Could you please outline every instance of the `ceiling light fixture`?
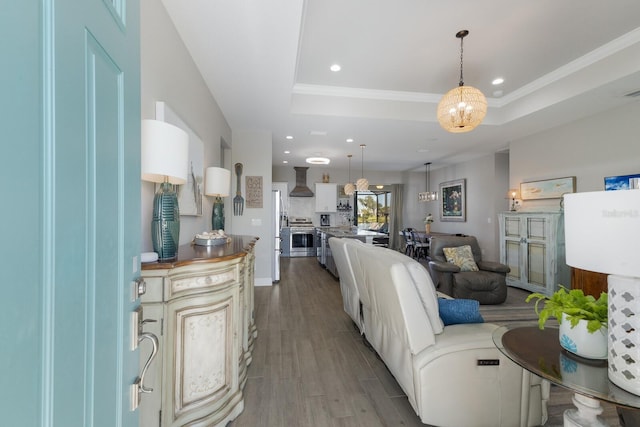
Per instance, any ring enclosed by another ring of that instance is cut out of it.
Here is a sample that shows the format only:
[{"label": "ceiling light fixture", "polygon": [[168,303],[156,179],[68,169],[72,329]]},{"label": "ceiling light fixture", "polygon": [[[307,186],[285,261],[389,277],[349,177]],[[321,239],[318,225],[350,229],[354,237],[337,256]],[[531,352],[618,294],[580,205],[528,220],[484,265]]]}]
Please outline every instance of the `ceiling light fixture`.
[{"label": "ceiling light fixture", "polygon": [[430,192],[430,167],[431,163],[425,163],[426,171],[426,191],[418,193],[418,198],[419,202],[423,202],[436,201],[438,198],[438,193],[434,191],[435,192]]},{"label": "ceiling light fixture", "polygon": [[364,176],[363,170],[364,170],[363,166],[364,162],[364,148],[367,146],[364,144],[360,144],[361,152],[362,152],[361,173],[361,178],[356,181],[356,187],[357,191],[368,191],[369,183],[367,179]]},{"label": "ceiling light fixture", "polygon": [[500,84],[504,83],[504,79],[500,77],[496,78],[492,81],[493,86],[494,85],[502,85]]},{"label": "ceiling light fixture", "polygon": [[338,64],[333,64],[330,66],[330,70],[333,72],[339,72],[341,70],[341,66]]},{"label": "ceiling light fixture", "polygon": [[451,90],[445,94],[438,105],[437,112],[437,118],[441,126],[446,130],[453,133],[461,133],[471,131],[481,123],[485,116],[487,111],[487,102],[485,97],[481,91],[471,86],[464,86],[463,75],[463,38],[469,34],[469,30],[461,30],[455,36],[460,39],[460,75],[459,86]]},{"label": "ceiling light fixture", "polygon": [[351,180],[351,162],[352,154],[348,154],[349,164],[349,181],[344,186],[344,193],[348,196],[349,196],[353,195],[355,191],[355,187]]},{"label": "ceiling light fixture", "polygon": [[294,139],[293,138],[293,136],[289,135],[288,134],[285,138],[285,139],[290,140]]},{"label": "ceiling light fixture", "polygon": [[325,165],[330,163],[330,159],[325,157],[310,157],[306,158],[306,163],[318,165]]}]

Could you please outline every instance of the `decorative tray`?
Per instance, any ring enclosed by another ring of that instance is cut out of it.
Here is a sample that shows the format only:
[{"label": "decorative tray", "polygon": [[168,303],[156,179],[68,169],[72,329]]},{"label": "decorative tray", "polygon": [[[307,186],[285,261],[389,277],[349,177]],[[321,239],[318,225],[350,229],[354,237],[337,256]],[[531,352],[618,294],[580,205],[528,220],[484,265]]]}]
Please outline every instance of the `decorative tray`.
[{"label": "decorative tray", "polygon": [[196,234],[193,241],[194,244],[202,246],[212,246],[225,244],[230,241],[230,237],[226,236],[222,230],[218,230],[220,231],[206,232],[200,234]]}]

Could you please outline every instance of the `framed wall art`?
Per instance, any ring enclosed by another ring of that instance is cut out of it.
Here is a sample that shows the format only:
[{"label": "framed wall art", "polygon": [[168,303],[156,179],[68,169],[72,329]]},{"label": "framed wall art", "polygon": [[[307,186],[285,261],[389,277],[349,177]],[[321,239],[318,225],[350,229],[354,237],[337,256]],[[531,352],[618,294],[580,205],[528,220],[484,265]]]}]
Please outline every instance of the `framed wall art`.
[{"label": "framed wall art", "polygon": [[440,221],[466,222],[466,179],[460,179],[441,183],[439,187],[440,195]]},{"label": "framed wall art", "polygon": [[574,193],[576,188],[576,177],[565,177],[553,179],[520,183],[520,193],[522,200],[553,199],[560,198],[567,193]]},{"label": "framed wall art", "polygon": [[246,190],[246,208],[263,208],[263,180],[262,176],[246,176],[246,180],[245,184]]},{"label": "framed wall art", "polygon": [[634,175],[626,175],[606,177],[604,179],[604,187],[605,191],[636,189],[640,188],[640,174],[636,174]]}]

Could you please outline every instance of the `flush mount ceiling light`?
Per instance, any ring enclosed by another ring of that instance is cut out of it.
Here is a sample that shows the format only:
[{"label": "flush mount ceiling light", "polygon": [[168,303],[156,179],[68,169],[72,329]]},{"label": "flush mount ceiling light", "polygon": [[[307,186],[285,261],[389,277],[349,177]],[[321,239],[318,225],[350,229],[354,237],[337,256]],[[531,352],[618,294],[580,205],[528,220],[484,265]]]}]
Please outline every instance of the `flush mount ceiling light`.
[{"label": "flush mount ceiling light", "polygon": [[470,86],[464,86],[463,75],[463,39],[469,34],[469,30],[461,30],[455,36],[460,39],[460,75],[459,86],[451,90],[445,94],[438,105],[437,112],[437,118],[441,126],[446,130],[453,133],[461,133],[471,131],[481,123],[485,116],[487,111],[487,102],[485,97],[480,90]]},{"label": "flush mount ceiling light", "polygon": [[330,66],[330,70],[333,72],[339,72],[341,70],[341,66],[338,64],[333,64]]},{"label": "flush mount ceiling light", "polygon": [[350,176],[351,170],[351,161],[352,155],[350,154],[348,155],[349,163],[349,181],[344,186],[344,193],[349,196],[353,195],[355,191],[355,187],[351,180],[351,174]]},{"label": "flush mount ceiling light", "polygon": [[320,165],[325,165],[330,163],[330,159],[323,157],[310,157],[306,158],[306,163]]},{"label": "flush mount ceiling light", "polygon": [[369,184],[368,180],[364,177],[363,171],[364,157],[364,148],[367,146],[364,144],[360,144],[361,151],[362,153],[361,174],[361,178],[356,181],[356,187],[357,191],[368,191]]}]

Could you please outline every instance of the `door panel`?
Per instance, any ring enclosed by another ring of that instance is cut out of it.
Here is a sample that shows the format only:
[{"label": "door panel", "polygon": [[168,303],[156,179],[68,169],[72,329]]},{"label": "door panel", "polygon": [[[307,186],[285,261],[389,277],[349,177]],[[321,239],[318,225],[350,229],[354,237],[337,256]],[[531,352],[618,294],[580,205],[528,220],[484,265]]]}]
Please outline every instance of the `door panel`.
[{"label": "door panel", "polygon": [[131,298],[131,280],[139,274],[140,202],[139,0],[43,0],[39,2],[16,2],[9,15],[1,14],[6,44],[14,46],[5,56],[11,76],[2,76],[4,100],[13,103],[5,136],[14,142],[4,156],[3,178],[15,178],[4,195],[12,202],[11,231],[6,235],[15,245],[10,252],[2,254],[6,268],[13,271],[2,280],[13,286],[3,293],[8,318],[1,318],[3,343],[0,355],[4,385],[0,397],[5,408],[2,425],[81,426],[137,427],[137,412],[129,410],[129,389],[136,376],[138,355],[130,346],[130,314],[139,302]]}]

